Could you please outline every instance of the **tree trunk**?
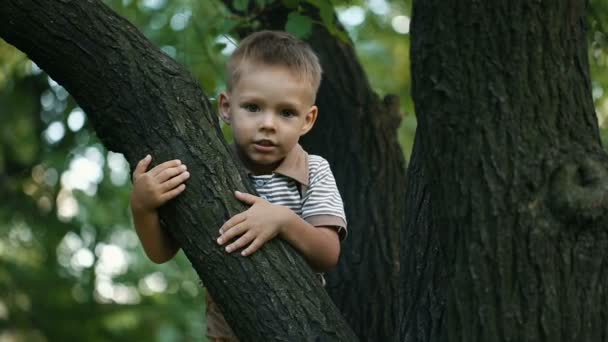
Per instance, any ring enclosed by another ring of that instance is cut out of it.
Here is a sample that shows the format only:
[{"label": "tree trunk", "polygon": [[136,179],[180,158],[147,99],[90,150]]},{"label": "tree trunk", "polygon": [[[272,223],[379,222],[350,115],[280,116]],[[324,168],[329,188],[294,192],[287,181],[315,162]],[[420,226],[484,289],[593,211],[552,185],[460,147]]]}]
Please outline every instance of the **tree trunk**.
[{"label": "tree trunk", "polygon": [[604,341],[608,338],[606,285],[608,281],[604,262],[608,261],[608,236],[605,228],[608,197],[607,158],[601,147],[590,88],[584,20],[586,1],[534,2],[519,0],[506,3],[494,1],[414,1],[412,33],[413,94],[421,130],[420,134],[431,193],[433,216],[443,232],[437,239],[441,261],[436,264],[449,276],[445,284],[435,283],[435,289],[445,286],[446,305],[438,334],[429,321],[416,329],[429,333],[422,340],[477,341]]},{"label": "tree trunk", "polygon": [[57,1],[6,0],[0,8],[0,36],[23,51],[52,77],[66,88],[86,111],[99,137],[109,149],[124,153],[131,165],[147,153],[151,153],[157,162],[179,157],[193,171],[186,192],[160,210],[162,220],[170,225],[170,231],[180,244],[199,275],[222,308],[229,323],[243,341],[290,340],[338,340],[351,341],[356,339],[322,288],[317,285],[313,274],[302,258],[283,242],[276,239],[251,257],[245,258],[226,254],[215,242],[218,229],[227,218],[245,209],[233,196],[233,190],[254,192],[229,151],[207,100],[193,78],[174,61],[149,43],[133,26],[97,0]]},{"label": "tree trunk", "polygon": [[[400,231],[404,225],[405,217],[403,206],[405,199],[405,160],[397,139],[397,131],[400,119],[394,97],[390,96],[383,102],[373,90],[350,42],[346,43],[329,33],[323,25],[315,24],[311,35],[306,39],[318,55],[323,69],[323,80],[317,96],[319,116],[314,128],[303,138],[302,143],[308,152],[320,155],[328,159],[336,178],[345,206],[350,236],[343,242],[340,261],[336,269],[328,274],[327,291],[359,338],[368,341],[385,341],[393,338],[397,324]],[[264,29],[283,30],[290,10],[276,3],[261,11],[258,18]],[[314,8],[308,7],[306,14],[320,22],[319,12]],[[241,36],[248,35],[249,31],[243,30]],[[232,1],[225,1],[229,7]]]}]

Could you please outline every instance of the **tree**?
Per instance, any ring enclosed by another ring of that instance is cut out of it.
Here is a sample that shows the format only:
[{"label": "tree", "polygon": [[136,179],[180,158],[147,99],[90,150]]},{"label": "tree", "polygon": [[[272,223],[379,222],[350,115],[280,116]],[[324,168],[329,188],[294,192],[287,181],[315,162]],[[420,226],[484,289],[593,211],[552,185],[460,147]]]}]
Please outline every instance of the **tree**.
[{"label": "tree", "polygon": [[[316,128],[330,127],[328,131],[316,131],[317,137],[305,142],[308,149],[317,153],[320,149],[331,162],[343,192],[345,187],[353,189],[345,191],[355,196],[345,196],[346,208],[355,208],[348,211],[351,232],[360,232],[377,233],[379,227],[391,227],[386,231],[388,240],[379,240],[377,244],[368,243],[367,234],[351,235],[343,251],[343,258],[337,277],[330,276],[328,290],[349,321],[356,329],[358,335],[367,340],[386,340],[393,330],[389,327],[396,325],[398,318],[400,335],[395,338],[399,340],[435,340],[440,338],[447,339],[447,327],[460,324],[455,318],[454,310],[445,312],[447,302],[455,301],[453,293],[460,293],[456,286],[465,286],[461,284],[451,285],[452,276],[454,272],[452,251],[456,249],[448,238],[456,236],[461,245],[468,243],[456,233],[446,237],[447,224],[444,216],[440,221],[436,215],[440,209],[436,203],[431,201],[431,190],[436,188],[437,172],[443,173],[447,170],[433,170],[425,166],[430,149],[427,145],[423,150],[423,135],[428,139],[434,137],[436,130],[431,130],[422,119],[417,133],[416,144],[408,172],[407,189],[408,202],[404,209],[400,206],[395,205],[390,209],[391,205],[401,203],[404,193],[394,189],[402,189],[403,173],[395,172],[394,166],[385,167],[386,161],[395,161],[394,156],[389,151],[381,157],[367,152],[372,150],[374,146],[392,146],[387,150],[392,150],[393,135],[394,131],[390,126],[395,120],[391,118],[390,113],[394,113],[382,107],[370,110],[360,108],[375,108],[380,101],[369,91],[363,76],[357,70],[357,64],[350,49],[338,41],[334,42],[325,40],[329,35],[315,24],[313,32],[308,39],[322,55],[325,70],[336,76],[331,78],[344,81],[338,86],[332,83],[322,89],[319,98],[322,103],[321,108],[338,108],[332,112],[337,115],[325,116],[332,122]],[[48,213],[48,199],[54,202],[55,196],[46,194],[30,196],[29,189],[26,193],[27,201],[15,201],[14,195],[24,194],[20,184],[11,184],[11,176],[23,173],[23,189],[28,189],[35,178],[39,180],[40,165],[37,156],[21,152],[21,150],[32,151],[31,146],[37,146],[23,139],[30,135],[21,135],[23,126],[42,131],[41,123],[38,119],[40,111],[33,108],[31,117],[20,117],[17,125],[6,125],[7,112],[0,116],[2,130],[1,143],[7,143],[7,137],[18,137],[19,145],[4,145],[0,151],[0,192],[10,194],[11,201],[0,206],[0,218],[8,217],[4,213],[17,212],[8,216],[14,220],[22,212],[22,216],[31,219],[29,213],[43,212],[39,219],[45,220],[45,229],[54,235],[46,234],[52,239],[61,239],[64,234],[60,229],[71,229],[77,232],[79,228],[75,223],[67,224],[58,221],[54,213]],[[0,231],[0,261],[3,269],[9,270],[9,281],[22,279],[29,274],[36,277],[25,277],[27,286],[22,289],[29,295],[8,293],[8,303],[12,321],[20,321],[18,316],[16,320],[10,305],[23,305],[23,299],[29,297],[36,308],[46,293],[29,293],[27,288],[34,288],[30,283],[44,279],[40,274],[42,269],[49,274],[48,279],[54,279],[51,275],[56,269],[65,270],[65,266],[57,265],[57,259],[63,256],[53,254],[57,241],[53,240],[46,241],[49,255],[44,258],[44,266],[37,269],[23,268],[23,264],[13,264],[11,259],[7,262],[7,256],[19,255],[15,251],[23,252],[18,246],[12,245],[12,238],[21,233],[18,219],[8,223],[11,237],[7,240]],[[308,22],[296,14],[301,14],[319,22],[318,12],[300,6],[286,8],[292,1],[274,1],[255,1],[255,4],[265,3],[267,5],[262,10],[256,9],[253,1],[238,1],[238,7],[246,3],[255,11],[236,10],[232,8],[234,15],[225,20],[227,28],[234,25],[233,18],[244,22],[253,19],[259,19],[250,25],[243,25],[247,28],[253,26],[275,28],[284,28],[285,18],[298,18],[299,23]],[[604,18],[602,8],[606,6],[603,2],[591,0],[590,5],[594,8],[591,12],[591,29],[589,34],[592,45],[590,52],[595,78],[592,86],[598,112],[601,117],[602,105],[605,98],[601,91],[607,81],[601,72],[606,64],[601,61],[605,59],[606,43],[604,26],[600,19]],[[96,328],[94,320],[88,319],[78,326],[80,330],[69,329],[56,336],[80,338],[84,335],[78,333],[84,330],[79,326],[86,326],[91,333],[86,335],[96,337],[103,336],[107,339],[150,339],[154,336],[151,329],[146,337],[138,336],[129,337],[123,333],[119,335],[100,335],[100,328]],[[414,49],[413,53],[429,54],[428,49],[452,51],[459,50],[460,41],[468,47],[469,42],[465,33],[461,33],[462,40],[450,38],[453,44],[440,40],[443,45],[431,46],[425,45],[426,49]],[[35,328],[46,333],[49,331],[48,327],[60,325],[62,321],[58,316],[46,317],[41,310],[37,310],[34,319],[36,323]],[[108,211],[114,213],[120,208],[124,208],[125,204],[101,204],[104,200],[118,198],[107,193],[99,193],[95,198],[95,208],[97,213]],[[159,46],[166,44],[178,47],[177,54],[173,54],[178,61],[190,65],[190,69],[200,70],[199,66],[209,62],[190,64],[182,51],[182,47],[186,47],[189,51],[195,51],[185,42],[162,42],[156,41]],[[10,108],[12,98],[7,102],[7,98],[21,90],[32,88],[28,83],[16,85],[11,91],[5,92],[6,88],[0,92],[0,108]],[[99,316],[97,322],[111,318],[124,322],[120,313],[125,311],[125,305],[107,305],[98,312],[115,312],[114,317]],[[219,34],[208,28],[214,25],[213,15],[209,15],[204,24],[196,27],[196,32],[200,33],[198,39]],[[391,288],[396,272],[401,269],[400,301],[393,300]],[[40,92],[44,92],[46,78],[32,77],[36,82],[43,81],[42,87],[35,87],[38,93],[32,92],[31,104],[37,105]],[[137,10],[138,15],[127,16],[140,27],[145,28],[151,23],[146,21],[146,16]],[[401,235],[401,264],[395,264],[391,256],[395,257],[396,238]],[[506,17],[503,13],[484,11],[485,19],[501,22]],[[467,124],[475,123],[479,128],[479,119],[469,117],[458,122],[459,127],[464,130]],[[479,300],[460,303],[469,311],[479,307]],[[61,293],[62,298],[71,298],[74,294],[69,292],[71,284],[67,280],[64,288],[69,290]],[[467,31],[461,26],[449,21],[454,34]],[[359,159],[356,167],[346,162],[349,155],[356,155]],[[137,8],[137,2],[123,1],[114,1],[130,8]],[[329,139],[335,133],[343,130],[348,133],[345,138]],[[499,312],[493,316],[498,325],[502,324],[501,319],[513,313],[508,312],[501,317]],[[335,25],[324,22],[328,18],[326,8],[323,22],[335,35]],[[465,77],[460,79],[464,85],[460,85],[464,90],[471,87],[469,78]],[[214,89],[209,83],[214,77],[206,77],[201,80],[207,89]],[[401,310],[398,317],[389,316],[398,302]],[[351,280],[356,277],[361,281],[352,286],[352,283],[339,283],[340,279]],[[375,144],[350,144],[350,141],[368,141],[371,136]],[[6,278],[0,273],[0,292],[4,292]],[[335,152],[325,150],[324,144],[339,145]],[[449,74],[452,70],[444,71],[427,67],[437,75]],[[467,51],[461,55],[466,57],[475,56],[482,52],[476,51]],[[147,301],[147,309],[137,309],[143,312],[150,312],[155,303]],[[381,161],[374,164],[380,171],[371,171],[367,166],[373,161]],[[512,304],[507,299],[501,297],[496,299],[504,306]],[[372,216],[379,221],[366,226],[365,220]],[[86,309],[89,316],[94,315],[91,310],[99,306],[87,305]],[[379,185],[385,181],[385,186],[371,186],[369,191],[360,190],[370,184]],[[387,64],[377,56],[372,65]],[[408,219],[405,225],[399,224],[394,226],[389,223]],[[169,29],[169,36],[184,37],[184,33],[176,34]],[[360,260],[376,260],[373,264],[360,264]],[[74,138],[82,139],[82,135],[73,137],[69,135],[61,143]],[[443,19],[436,21],[431,18],[426,24],[435,25]],[[374,280],[366,279],[365,275],[379,271],[373,276]],[[333,65],[349,71],[334,72]],[[382,198],[394,198],[386,204],[381,204]],[[4,58],[2,42],[0,40],[0,58]],[[388,96],[384,102],[390,105],[394,98]],[[397,210],[399,218],[386,215]],[[150,16],[163,17],[165,13],[151,13]],[[0,310],[0,329],[5,327]],[[0,309],[2,308],[2,301],[7,297],[4,293],[0,298]],[[433,42],[434,37],[423,36],[426,41]],[[236,31],[243,35],[242,26],[238,26]],[[362,172],[363,177],[352,177],[358,172]],[[301,3],[319,3],[316,1],[297,1]],[[356,297],[359,292],[367,303]],[[186,319],[181,321],[198,321],[196,316],[194,319]],[[511,42],[504,43],[500,46],[512,46]],[[23,121],[31,122],[31,126],[23,125]],[[472,19],[483,22],[478,15]],[[24,329],[33,327],[25,322]],[[375,115],[385,111],[390,115]],[[365,271],[357,271],[361,266],[365,267]],[[391,269],[391,265],[397,265],[397,270]],[[46,290],[56,283],[47,284]],[[348,137],[361,137],[349,141]],[[0,71],[0,88],[3,79]],[[7,226],[0,222],[0,229]],[[388,179],[399,180],[395,184]],[[502,278],[494,283],[505,282]],[[360,115],[345,115],[356,112]],[[402,235],[397,231],[403,227]],[[530,317],[526,316],[526,322],[530,322]],[[156,321],[146,321],[151,323],[155,326]],[[347,81],[352,74],[353,81]],[[360,194],[365,192],[366,200]],[[176,306],[177,313],[182,307]],[[73,316],[78,317],[79,313],[75,312]],[[562,21],[554,19],[555,24]],[[365,239],[355,240],[359,237],[365,237]],[[357,94],[353,100],[351,94]],[[10,129],[10,135],[4,134]],[[372,177],[366,177],[369,171]],[[472,65],[472,58],[467,65]],[[376,206],[367,205],[374,202]],[[324,147],[319,149],[315,144]],[[359,35],[355,31],[354,38]],[[40,132],[31,136],[39,136]],[[8,154],[10,158],[2,158]],[[40,143],[41,149],[46,148]],[[483,44],[476,45],[485,48]],[[404,63],[407,57],[403,55]],[[424,75],[421,70],[418,75]],[[66,305],[73,303],[65,301]],[[76,305],[72,311],[77,311]],[[546,32],[553,32],[549,28]],[[172,54],[170,48],[167,53]],[[54,171],[51,167],[47,171]],[[365,66],[369,68],[370,62]],[[513,199],[510,203],[517,202]],[[0,60],[3,64],[6,60]],[[379,234],[373,234],[375,238]],[[480,280],[477,284],[483,284]],[[42,126],[47,125],[45,121]],[[86,307],[82,305],[77,308]],[[210,72],[208,68],[205,72]],[[6,246],[10,246],[7,251]]]},{"label": "tree", "polygon": [[[7,2],[0,11],[0,36],[25,52],[55,79],[65,86],[89,114],[99,136],[110,149],[123,152],[132,164],[148,150],[162,161],[177,155],[195,170],[190,182],[190,190],[173,203],[161,209],[161,219],[172,224],[173,234],[214,297],[223,308],[227,320],[243,340],[294,339],[325,339],[354,340],[354,336],[323,290],[315,285],[314,276],[301,258],[280,241],[273,242],[250,259],[228,256],[214,244],[217,229],[226,218],[245,209],[232,198],[232,190],[254,191],[246,182],[228,150],[208,102],[192,77],[167,56],[154,47],[131,25],[98,1],[77,2]],[[140,92],[142,96],[130,96]]]},{"label": "tree", "polygon": [[[427,215],[419,220],[410,219],[406,230],[423,238],[426,249],[402,277],[412,276],[418,284],[406,288],[410,297],[403,301],[401,340],[408,341],[600,341],[606,338],[605,260],[608,241],[606,231],[606,155],[601,146],[590,88],[585,21],[587,3],[572,1],[548,3],[512,2],[505,4],[469,1],[454,3],[434,1],[416,1],[413,10],[412,45],[413,93],[419,125],[414,153],[422,153],[418,173],[424,175],[427,184],[408,197],[408,208],[421,202]],[[407,239],[402,249],[416,248],[417,241]],[[414,173],[412,160],[409,176]]]}]

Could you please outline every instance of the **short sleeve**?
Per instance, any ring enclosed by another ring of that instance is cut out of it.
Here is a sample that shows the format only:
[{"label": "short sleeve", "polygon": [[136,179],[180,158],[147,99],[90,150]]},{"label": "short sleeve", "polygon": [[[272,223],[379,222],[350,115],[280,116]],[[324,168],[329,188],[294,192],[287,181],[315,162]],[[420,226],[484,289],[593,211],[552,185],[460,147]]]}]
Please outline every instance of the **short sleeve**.
[{"label": "short sleeve", "polygon": [[347,231],[347,227],[343,203],[332,172],[328,163],[324,158],[314,155],[309,155],[309,185],[303,197],[302,210],[302,218],[314,226],[327,226],[336,228],[341,239],[345,238]]}]

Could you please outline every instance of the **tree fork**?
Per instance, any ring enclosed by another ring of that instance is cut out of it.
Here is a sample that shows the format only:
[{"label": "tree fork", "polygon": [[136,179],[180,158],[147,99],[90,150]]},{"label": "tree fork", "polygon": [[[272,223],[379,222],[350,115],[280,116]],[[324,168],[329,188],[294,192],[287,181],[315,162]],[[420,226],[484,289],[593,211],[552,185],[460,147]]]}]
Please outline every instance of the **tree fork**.
[{"label": "tree fork", "polygon": [[171,232],[180,244],[197,272],[222,308],[228,321],[242,341],[281,340],[335,340],[352,341],[356,339],[302,258],[282,241],[274,241],[250,258],[229,255],[216,245],[217,230],[227,218],[246,208],[233,197],[233,190],[254,192],[229,151],[209,103],[194,79],[174,61],[146,40],[135,27],[97,0],[58,1],[6,0],[0,8],[0,36],[24,52],[53,78],[65,87],[87,113],[99,137],[109,149],[124,153],[132,166],[147,153],[151,152],[157,162],[178,157],[188,166],[192,174],[186,191],[160,211],[161,218],[171,226]]}]

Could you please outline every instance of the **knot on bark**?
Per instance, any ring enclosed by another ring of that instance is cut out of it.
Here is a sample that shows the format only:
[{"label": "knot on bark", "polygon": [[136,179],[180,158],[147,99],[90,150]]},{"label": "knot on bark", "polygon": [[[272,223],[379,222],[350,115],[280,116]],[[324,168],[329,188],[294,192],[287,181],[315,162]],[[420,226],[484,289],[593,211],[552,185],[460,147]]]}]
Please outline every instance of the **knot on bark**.
[{"label": "knot on bark", "polygon": [[556,170],[552,176],[549,195],[549,204],[555,214],[564,218],[569,221],[592,221],[597,220],[605,215],[608,210],[608,172],[602,163],[585,156],[582,160],[565,163]]}]

